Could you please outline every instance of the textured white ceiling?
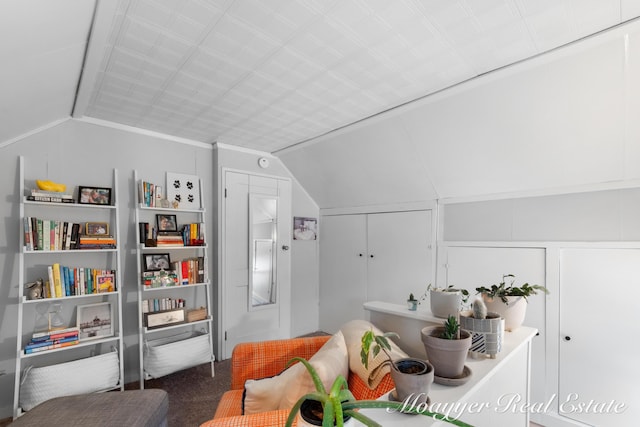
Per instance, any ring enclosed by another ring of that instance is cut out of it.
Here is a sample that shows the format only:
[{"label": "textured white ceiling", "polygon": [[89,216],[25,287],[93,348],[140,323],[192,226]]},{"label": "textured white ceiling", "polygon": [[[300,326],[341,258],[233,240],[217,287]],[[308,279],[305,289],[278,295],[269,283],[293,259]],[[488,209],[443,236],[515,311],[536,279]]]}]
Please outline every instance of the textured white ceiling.
[{"label": "textured white ceiling", "polygon": [[[0,6],[0,53],[9,52],[2,74],[19,75],[21,70],[40,65],[37,60],[54,51],[67,63],[64,75],[57,75],[55,69],[43,69],[52,87],[64,88],[67,99],[78,86],[76,103],[66,100],[58,110],[59,118],[72,115],[104,120],[204,142],[218,142],[271,152],[315,137],[479,75],[554,48],[615,25],[640,14],[639,2],[631,0],[174,0],[101,0],[98,5],[86,59],[62,57],[65,49],[84,47],[91,18],[87,0],[58,0],[53,8],[47,0],[4,0]],[[0,111],[9,110],[16,116],[31,114],[27,106],[15,110],[13,99],[31,91],[31,80],[26,78],[8,83],[6,78],[0,79],[0,95],[11,94],[11,100],[0,96]],[[9,121],[0,133],[0,141],[30,130],[16,127]],[[36,61],[21,68],[13,65],[14,59],[35,55]],[[42,26],[27,22],[30,33],[19,26],[35,15],[49,24]],[[30,106],[42,101],[33,93],[23,102]],[[30,12],[16,22],[14,8]],[[31,40],[51,47],[45,53]],[[35,9],[49,4],[46,15]],[[49,122],[49,116],[28,121]],[[11,48],[15,39],[20,49]]]}]

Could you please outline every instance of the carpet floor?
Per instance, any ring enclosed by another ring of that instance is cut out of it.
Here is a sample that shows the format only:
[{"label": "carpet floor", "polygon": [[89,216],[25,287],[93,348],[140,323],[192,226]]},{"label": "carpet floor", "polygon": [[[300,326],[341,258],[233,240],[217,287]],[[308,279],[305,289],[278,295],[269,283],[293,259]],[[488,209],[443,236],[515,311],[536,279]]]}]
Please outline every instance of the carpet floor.
[{"label": "carpet floor", "polygon": [[[230,359],[214,363],[215,376],[211,377],[210,363],[205,364],[171,374],[164,377],[145,381],[145,389],[157,388],[165,390],[169,397],[169,404],[168,427],[196,427],[207,420],[212,419],[222,395],[230,388]],[[125,385],[125,389],[139,389],[139,382]]]}]

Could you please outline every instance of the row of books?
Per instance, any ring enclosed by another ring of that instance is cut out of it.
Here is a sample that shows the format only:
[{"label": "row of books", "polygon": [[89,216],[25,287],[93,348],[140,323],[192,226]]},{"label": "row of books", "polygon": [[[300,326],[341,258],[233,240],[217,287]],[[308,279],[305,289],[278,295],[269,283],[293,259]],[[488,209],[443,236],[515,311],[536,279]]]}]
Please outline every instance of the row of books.
[{"label": "row of books", "polygon": [[116,249],[116,241],[114,237],[106,234],[96,235],[90,235],[86,234],[87,224],[77,223],[65,221],[43,219],[29,216],[24,218],[24,246],[26,251],[47,251],[64,250],[87,249]]},{"label": "row of books", "polygon": [[163,197],[162,186],[152,183],[144,181],[139,181],[139,196],[138,200],[142,206],[150,207],[154,207],[159,206],[159,202]]},{"label": "row of books", "polygon": [[44,332],[34,333],[30,342],[25,345],[23,353],[28,354],[60,348],[78,344],[79,340],[79,329],[76,327],[59,330],[56,330]]},{"label": "row of books", "polygon": [[157,298],[153,299],[147,299],[142,301],[142,313],[150,313],[181,308],[185,308],[185,300],[180,298],[181,299],[163,298]]},{"label": "row of books", "polygon": [[117,288],[116,283],[116,270],[97,269],[88,267],[74,267],[62,266],[57,262],[52,265],[47,267],[48,279],[45,289],[45,298],[59,298],[69,296],[114,292]]},{"label": "row of books", "polygon": [[27,200],[32,201],[44,202],[59,203],[75,203],[75,201],[72,194],[58,192],[48,191],[37,189],[31,189],[31,195],[27,196]]}]

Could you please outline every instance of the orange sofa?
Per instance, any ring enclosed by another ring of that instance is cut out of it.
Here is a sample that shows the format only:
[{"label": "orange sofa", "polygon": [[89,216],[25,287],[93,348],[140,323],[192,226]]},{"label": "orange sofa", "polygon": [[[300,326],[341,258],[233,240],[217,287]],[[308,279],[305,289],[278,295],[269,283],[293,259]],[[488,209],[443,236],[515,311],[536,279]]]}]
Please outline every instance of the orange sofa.
[{"label": "orange sofa", "polygon": [[[236,426],[279,427],[284,426],[290,410],[277,410],[248,415],[242,415],[242,403],[245,381],[249,379],[259,379],[277,375],[284,370],[288,361],[295,357],[302,357],[308,360],[332,337],[328,336],[318,336],[238,344],[233,350],[231,364],[231,389],[225,393],[220,401],[213,419],[203,423],[200,427],[232,427]],[[351,371],[348,378],[349,389],[357,400],[370,399],[376,399],[394,388],[394,384],[389,374],[386,374],[375,389],[370,389],[364,381]]]}]

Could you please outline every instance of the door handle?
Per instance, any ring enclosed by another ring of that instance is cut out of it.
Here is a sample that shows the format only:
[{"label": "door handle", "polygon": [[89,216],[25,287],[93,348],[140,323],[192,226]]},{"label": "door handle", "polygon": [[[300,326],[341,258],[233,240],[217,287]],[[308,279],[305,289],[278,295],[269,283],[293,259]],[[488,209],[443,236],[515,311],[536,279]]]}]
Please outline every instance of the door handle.
[{"label": "door handle", "polygon": [[289,250],[289,246],[287,245],[283,245],[282,248],[282,250],[286,251]]}]

